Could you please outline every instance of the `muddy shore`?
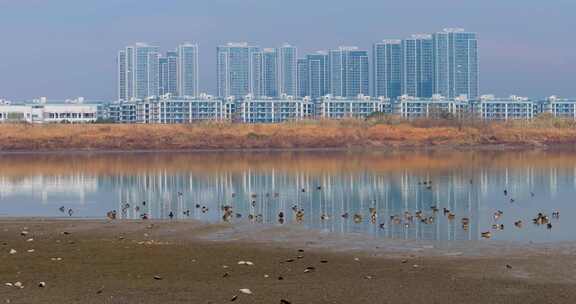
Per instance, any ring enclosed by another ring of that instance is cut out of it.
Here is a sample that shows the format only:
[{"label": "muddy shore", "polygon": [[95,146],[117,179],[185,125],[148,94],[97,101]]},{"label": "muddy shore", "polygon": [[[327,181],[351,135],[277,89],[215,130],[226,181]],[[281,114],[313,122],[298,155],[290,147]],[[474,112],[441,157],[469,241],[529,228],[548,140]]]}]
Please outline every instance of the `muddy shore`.
[{"label": "muddy shore", "polygon": [[[277,231],[269,229],[256,233],[221,224],[211,225],[194,222],[109,222],[101,220],[3,219],[0,224],[0,302],[5,303],[313,303],[574,303],[576,299],[576,255],[573,250],[524,250],[520,247],[506,251],[497,251],[498,246],[487,247],[492,254],[461,255],[420,253],[408,250],[389,251],[385,241],[370,250],[349,246],[318,246],[324,241],[329,242],[333,236],[305,235],[306,231]],[[21,281],[23,288],[5,286]],[[253,265],[239,265],[238,261],[250,261]],[[249,289],[253,294],[244,294],[239,289]],[[37,287],[45,281],[46,287]]]}]

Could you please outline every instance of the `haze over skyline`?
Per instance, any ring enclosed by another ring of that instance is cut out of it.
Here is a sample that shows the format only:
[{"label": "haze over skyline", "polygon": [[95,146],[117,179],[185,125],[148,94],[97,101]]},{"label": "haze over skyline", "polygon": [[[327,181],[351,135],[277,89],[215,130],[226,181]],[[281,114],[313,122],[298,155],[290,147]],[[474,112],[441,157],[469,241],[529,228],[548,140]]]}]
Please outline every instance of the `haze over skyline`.
[{"label": "haze over skyline", "polygon": [[572,32],[576,23],[571,15],[576,9],[576,2],[569,0],[553,0],[546,2],[531,0],[487,0],[475,3],[453,0],[424,1],[420,0],[391,1],[385,0],[360,0],[352,3],[340,0],[324,1],[310,1],[296,0],[284,3],[260,0],[213,0],[200,3],[182,0],[157,1],[115,0],[86,1],[56,0],[51,1],[31,0],[22,1],[0,0],[0,33],[3,38],[0,50],[0,96],[12,99],[29,99],[40,96],[47,96],[54,99],[81,96],[91,99],[116,99],[116,57],[118,50],[126,45],[141,41],[160,46],[163,53],[184,42],[199,43],[200,91],[214,94],[216,90],[216,46],[232,41],[244,41],[263,47],[276,47],[286,42],[298,47],[299,57],[317,50],[335,48],[341,45],[354,45],[369,51],[373,43],[386,39],[402,39],[412,34],[434,32],[446,27],[461,27],[479,34],[481,93],[504,96],[512,94],[540,97],[555,94],[567,97],[576,96],[576,41]]}]

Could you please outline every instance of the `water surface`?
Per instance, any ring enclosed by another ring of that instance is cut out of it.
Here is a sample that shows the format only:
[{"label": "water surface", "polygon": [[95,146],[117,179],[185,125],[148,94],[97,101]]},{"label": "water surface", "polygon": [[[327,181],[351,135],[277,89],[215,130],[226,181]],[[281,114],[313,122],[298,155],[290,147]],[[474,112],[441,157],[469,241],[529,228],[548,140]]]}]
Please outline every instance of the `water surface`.
[{"label": "water surface", "polygon": [[[405,152],[319,152],[134,153],[74,154],[0,154],[0,215],[7,217],[69,217],[68,210],[73,209],[72,218],[103,218],[108,211],[117,210],[119,218],[138,219],[145,213],[152,219],[168,219],[171,211],[175,220],[196,219],[213,222],[222,221],[222,205],[232,206],[235,213],[230,222],[250,222],[255,224],[298,225],[335,232],[355,232],[396,239],[453,240],[480,240],[482,232],[490,231],[494,240],[531,241],[541,242],[576,240],[576,222],[570,219],[576,211],[574,200],[576,196],[576,151],[558,151]],[[540,212],[550,216],[555,211],[560,212],[560,219],[552,219],[552,229],[532,224],[532,219]],[[303,220],[298,223],[293,209],[304,210]],[[430,220],[426,223],[415,217],[417,211]],[[279,212],[286,214],[284,224],[279,223]],[[443,213],[444,207],[454,215],[453,219]],[[504,213],[495,221],[494,213],[499,210]],[[493,229],[493,224],[504,225],[504,230]],[[469,226],[462,225],[462,218],[469,219]],[[374,208],[376,216],[371,220],[370,208]],[[522,228],[515,227],[514,223],[522,220]],[[441,210],[434,214],[432,207]],[[58,209],[65,206],[64,214]],[[362,217],[354,220],[355,213]]]}]

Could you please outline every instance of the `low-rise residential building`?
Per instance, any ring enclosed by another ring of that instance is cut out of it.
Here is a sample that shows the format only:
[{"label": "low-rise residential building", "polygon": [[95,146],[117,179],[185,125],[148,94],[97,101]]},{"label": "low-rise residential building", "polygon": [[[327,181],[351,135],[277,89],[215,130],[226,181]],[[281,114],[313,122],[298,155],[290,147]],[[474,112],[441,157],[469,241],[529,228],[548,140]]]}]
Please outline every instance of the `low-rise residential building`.
[{"label": "low-rise residential building", "polygon": [[170,124],[185,123],[189,123],[201,121],[219,121],[225,119],[225,101],[221,99],[208,95],[203,94],[196,98],[163,98],[151,100],[145,104],[150,107],[141,119],[139,115],[139,122],[149,121],[153,123]]},{"label": "low-rise residential building", "polygon": [[172,97],[168,95],[161,97],[149,98],[142,100],[137,100],[117,102],[109,104],[107,112],[110,120],[120,123],[152,123],[167,124],[190,123],[200,121],[215,121],[227,119],[226,110],[226,103],[224,100],[208,95],[203,94],[198,97]]},{"label": "low-rise residential building", "polygon": [[316,104],[316,117],[324,119],[362,118],[366,118],[373,113],[380,112],[385,112],[390,110],[390,100],[386,98],[373,99],[369,96],[359,95],[355,98],[333,97],[330,94],[321,98]]},{"label": "low-rise residential building", "polygon": [[311,118],[313,114],[313,104],[309,98],[295,98],[291,96],[282,95],[278,98],[269,98],[265,97],[261,98],[254,98],[251,96],[246,96],[238,105],[238,117],[245,123],[276,123],[280,122],[301,120]]},{"label": "low-rise residential building", "polygon": [[480,99],[472,104],[474,114],[479,118],[483,120],[526,120],[533,119],[538,113],[538,103],[526,97],[521,97],[513,95],[507,98],[497,98],[492,95],[482,95]]},{"label": "low-rise residential building", "polygon": [[565,99],[559,98],[555,96],[551,96],[541,103],[542,112],[551,114],[555,117],[568,119],[572,119],[576,120],[576,99]]},{"label": "low-rise residential building", "polygon": [[452,99],[447,99],[439,95],[435,95],[431,98],[425,98],[413,97],[404,95],[398,98],[394,106],[394,112],[398,114],[403,118],[409,119],[420,118],[443,118],[451,116],[452,117],[460,117],[468,111],[469,107],[469,101],[464,97],[460,97]]},{"label": "low-rise residential building", "polygon": [[15,122],[38,123],[88,123],[95,122],[98,117],[98,105],[85,103],[83,99],[60,101],[47,101],[45,97],[31,102],[20,102],[14,103],[6,101],[0,104],[0,122]]}]

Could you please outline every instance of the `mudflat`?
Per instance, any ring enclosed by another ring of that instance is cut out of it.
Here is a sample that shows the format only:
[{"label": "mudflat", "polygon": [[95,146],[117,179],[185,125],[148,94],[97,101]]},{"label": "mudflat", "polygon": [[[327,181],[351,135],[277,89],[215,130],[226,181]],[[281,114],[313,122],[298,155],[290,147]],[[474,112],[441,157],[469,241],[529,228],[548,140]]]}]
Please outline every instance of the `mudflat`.
[{"label": "mudflat", "polygon": [[[500,254],[474,255],[431,255],[397,252],[387,255],[384,241],[381,254],[360,249],[338,250],[316,246],[304,236],[297,236],[301,241],[266,241],[266,237],[255,239],[234,237],[239,233],[234,226],[222,224],[206,224],[197,222],[73,220],[3,219],[0,223],[0,302],[7,303],[332,303],[576,303],[576,256],[571,251],[549,250],[523,252],[521,247]],[[307,230],[295,230],[281,233],[302,234]],[[274,240],[277,236],[269,235],[268,240]],[[262,233],[272,233],[265,229]]]}]

